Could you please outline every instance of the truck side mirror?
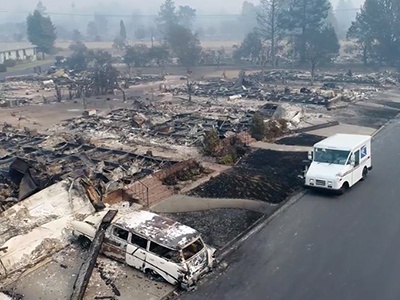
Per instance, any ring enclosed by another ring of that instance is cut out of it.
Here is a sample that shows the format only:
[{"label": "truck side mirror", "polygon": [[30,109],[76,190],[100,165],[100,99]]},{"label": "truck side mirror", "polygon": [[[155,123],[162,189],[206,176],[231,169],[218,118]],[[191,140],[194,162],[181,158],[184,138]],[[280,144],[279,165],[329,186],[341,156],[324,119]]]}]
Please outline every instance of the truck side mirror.
[{"label": "truck side mirror", "polygon": [[309,151],[308,152],[308,160],[311,160],[312,162],[313,158],[313,151],[311,150]]}]

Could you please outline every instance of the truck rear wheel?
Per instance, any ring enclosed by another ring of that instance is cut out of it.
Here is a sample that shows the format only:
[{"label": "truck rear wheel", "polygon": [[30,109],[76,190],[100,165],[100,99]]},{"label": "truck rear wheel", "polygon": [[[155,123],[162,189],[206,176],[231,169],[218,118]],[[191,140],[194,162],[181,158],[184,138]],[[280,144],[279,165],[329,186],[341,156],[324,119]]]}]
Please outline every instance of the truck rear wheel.
[{"label": "truck rear wheel", "polygon": [[366,167],[364,167],[362,175],[362,179],[360,180],[365,180],[368,174],[368,168]]}]

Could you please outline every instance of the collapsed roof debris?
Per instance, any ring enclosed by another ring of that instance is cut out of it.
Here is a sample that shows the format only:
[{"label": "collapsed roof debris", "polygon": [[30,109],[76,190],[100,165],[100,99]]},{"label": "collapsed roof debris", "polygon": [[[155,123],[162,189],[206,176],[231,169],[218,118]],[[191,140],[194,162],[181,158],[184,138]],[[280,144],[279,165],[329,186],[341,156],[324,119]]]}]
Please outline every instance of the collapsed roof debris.
[{"label": "collapsed roof debris", "polygon": [[8,150],[0,160],[0,209],[4,210],[17,202],[54,183],[67,178],[77,178],[83,176],[89,178],[90,184],[101,185],[101,190],[106,193],[124,186],[141,179],[154,172],[172,165],[177,162],[169,160],[143,155],[139,155],[124,151],[97,147],[87,144],[79,143],[79,139],[72,139],[68,142],[58,137],[52,141],[53,137],[48,137],[44,135],[29,136],[16,132],[2,132],[0,136],[0,147]]},{"label": "collapsed roof debris", "polygon": [[[398,85],[400,82],[400,76],[396,73],[386,72],[363,75],[331,74],[319,74],[314,81],[321,83],[320,87],[305,88],[304,84],[311,79],[309,72],[294,71],[286,70],[273,70],[246,75],[241,71],[236,81],[231,81],[224,79],[216,79],[192,83],[193,94],[199,96],[208,97],[214,100],[224,97],[230,100],[245,99],[255,99],[279,102],[289,102],[293,103],[321,105],[330,108],[339,101],[352,102],[360,100],[367,100],[372,93],[376,92],[378,88]],[[183,95],[187,94],[187,86],[183,85],[169,88],[169,91],[176,95]],[[289,80],[291,87],[288,87]]]},{"label": "collapsed roof debris", "polygon": [[0,229],[0,247],[8,249],[0,254],[0,278],[7,277],[12,273],[27,267],[33,265],[47,256],[52,254],[62,249],[69,244],[69,236],[65,231],[70,221],[82,215],[93,213],[94,209],[89,200],[86,196],[83,188],[72,180],[64,180],[45,189],[37,193],[3,212],[1,216]]}]

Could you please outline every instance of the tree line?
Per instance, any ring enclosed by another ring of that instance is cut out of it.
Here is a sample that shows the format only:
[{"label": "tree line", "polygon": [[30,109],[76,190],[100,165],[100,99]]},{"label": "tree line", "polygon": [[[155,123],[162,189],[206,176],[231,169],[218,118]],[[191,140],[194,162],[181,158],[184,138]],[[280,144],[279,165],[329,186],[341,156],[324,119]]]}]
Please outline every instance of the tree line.
[{"label": "tree line", "polygon": [[[234,54],[236,60],[244,60],[277,66],[283,56],[303,63],[310,62],[312,74],[319,63],[330,62],[339,55],[340,46],[335,28],[335,20],[332,16],[332,8],[329,0],[261,0],[257,15],[257,21],[252,32],[247,35]],[[356,18],[349,26],[346,37],[351,41],[357,43],[357,49],[362,55],[362,60],[365,64],[370,63],[400,67],[400,0],[366,0]]]},{"label": "tree line", "polygon": [[[248,34],[234,52],[234,58],[239,61],[246,60],[259,64],[277,66],[282,59],[304,63],[309,62],[313,73],[318,64],[331,62],[338,56],[340,47],[335,27],[331,4],[328,0],[260,0],[260,4],[255,11],[254,6],[249,4],[244,8],[242,23],[247,26],[253,26],[254,30]],[[173,0],[167,0],[161,5],[155,24],[160,40],[149,48],[143,45],[131,46],[127,43],[127,31],[124,23],[121,19],[119,33],[114,41],[115,47],[126,51],[124,58],[129,67],[146,65],[149,61],[161,65],[171,56],[177,58],[178,62],[189,67],[200,63],[202,58],[202,51],[198,32],[194,32],[194,22],[196,18],[196,10],[188,6],[182,6],[176,7]],[[400,0],[366,0],[347,32],[347,38],[355,42],[363,62],[400,67]],[[30,42],[36,45],[41,53],[51,53],[54,49],[54,44],[57,36],[56,29],[51,20],[46,14],[44,6],[39,2],[38,7],[27,19],[27,34]],[[76,29],[74,35],[75,42],[82,41],[82,34]],[[214,56],[219,57],[217,52]]]}]

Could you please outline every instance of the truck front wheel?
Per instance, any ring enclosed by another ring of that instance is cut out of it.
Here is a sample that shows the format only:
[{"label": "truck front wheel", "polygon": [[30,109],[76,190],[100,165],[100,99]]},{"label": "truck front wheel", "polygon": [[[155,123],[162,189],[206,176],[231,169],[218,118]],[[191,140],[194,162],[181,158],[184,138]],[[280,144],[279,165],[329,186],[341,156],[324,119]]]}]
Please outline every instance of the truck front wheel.
[{"label": "truck front wheel", "polygon": [[346,181],[339,190],[339,192],[338,190],[339,195],[343,195],[349,188],[349,185]]}]

